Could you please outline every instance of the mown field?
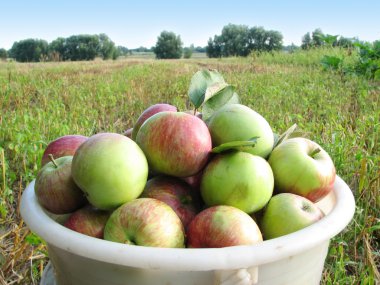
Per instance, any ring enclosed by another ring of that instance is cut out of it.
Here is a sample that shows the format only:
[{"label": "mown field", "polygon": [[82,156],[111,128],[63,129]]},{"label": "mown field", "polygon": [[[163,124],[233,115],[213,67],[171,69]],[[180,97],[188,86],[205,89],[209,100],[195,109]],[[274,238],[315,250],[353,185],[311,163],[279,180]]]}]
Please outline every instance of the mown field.
[{"label": "mown field", "polygon": [[48,142],[62,135],[75,134],[91,135],[100,132],[116,132],[121,133],[132,125],[144,109],[157,102],[166,102],[177,106],[181,110],[188,109],[187,91],[192,75],[201,68],[218,69],[228,83],[235,85],[243,103],[249,106],[264,116],[276,133],[281,133],[295,123],[330,153],[336,166],[337,172],[347,183],[354,193],[357,205],[354,219],[344,231],[332,240],[323,275],[323,284],[376,284],[380,279],[379,271],[380,261],[380,179],[379,175],[380,153],[379,149],[380,117],[380,87],[378,83],[368,81],[360,77],[344,76],[323,70],[319,64],[322,54],[331,53],[335,54],[346,53],[341,50],[317,50],[290,54],[267,54],[245,58],[174,60],[161,61],[135,59],[66,63],[38,63],[32,64],[0,63],[0,192],[0,284],[37,284],[48,258],[43,242],[28,231],[19,214],[19,200],[25,186],[34,179],[39,168],[41,155]]}]

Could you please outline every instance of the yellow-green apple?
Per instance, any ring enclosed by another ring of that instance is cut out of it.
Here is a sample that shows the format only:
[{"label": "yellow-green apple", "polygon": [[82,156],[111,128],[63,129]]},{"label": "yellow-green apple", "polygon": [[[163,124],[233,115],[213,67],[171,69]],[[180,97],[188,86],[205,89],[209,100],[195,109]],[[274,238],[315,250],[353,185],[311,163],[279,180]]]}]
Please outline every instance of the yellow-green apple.
[{"label": "yellow-green apple", "polygon": [[324,217],[323,212],[311,201],[301,196],[290,193],[279,193],[281,194],[274,195],[264,209],[262,217],[261,216],[260,226],[265,240],[271,239],[295,232],[304,228],[318,221]]},{"label": "yellow-green apple", "polygon": [[261,157],[245,152],[235,151],[216,155],[207,165],[203,172],[200,189],[202,197],[206,205],[210,206],[219,205],[228,205],[233,206],[250,214],[263,208],[267,203],[273,194],[274,180],[272,171],[266,160]]},{"label": "yellow-green apple", "polygon": [[155,114],[165,111],[173,112],[177,112],[177,108],[175,106],[168,104],[163,103],[159,103],[151,106],[144,110],[143,112],[137,120],[133,128],[132,135],[131,139],[135,140],[138,132],[143,123],[149,118]]},{"label": "yellow-green apple", "polygon": [[42,158],[41,163],[42,166],[49,162],[50,162],[49,155],[49,154],[53,155],[54,158],[58,158],[64,156],[73,156],[78,147],[85,141],[89,138],[88,137],[80,135],[66,135],[61,137],[60,137],[49,143],[44,151]]},{"label": "yellow-green apple", "polygon": [[104,232],[104,239],[111,241],[133,245],[169,248],[180,248],[184,247],[185,236],[182,222],[172,208],[165,203],[156,199],[150,198],[138,198],[121,206],[112,213],[106,224]]},{"label": "yellow-green apple", "polygon": [[208,208],[199,213],[191,222],[188,227],[186,234],[187,238],[187,246],[191,248],[216,248],[243,245],[252,245],[262,241],[262,235],[259,228],[253,219],[246,213],[232,206],[221,205]]},{"label": "yellow-green apple", "polygon": [[148,181],[142,194],[141,197],[152,198],[157,199],[166,203],[174,210],[181,220],[185,228],[186,228],[189,223],[196,215],[199,211],[199,203],[196,197],[194,192],[189,185],[184,182],[178,178],[167,176],[156,176],[149,180]]},{"label": "yellow-green apple", "polygon": [[317,202],[328,194],[333,187],[336,175],[334,164],[327,152],[319,145],[315,142],[305,138],[292,138],[284,141],[275,148],[271,154],[268,161],[272,168],[274,174],[276,191],[282,193],[284,192],[297,194],[307,198],[313,202]]},{"label": "yellow-green apple", "polygon": [[64,224],[66,227],[74,231],[93,237],[103,239],[104,228],[107,221],[110,216],[111,212],[107,211],[103,211],[95,208],[91,205],[87,205],[79,209],[72,213],[68,218]]},{"label": "yellow-green apple", "polygon": [[147,119],[140,129],[137,136],[136,141],[146,155],[150,169],[155,173],[159,173],[177,177],[184,177],[193,175],[199,172],[207,163],[212,147],[211,138],[206,124],[200,119],[194,116],[181,112],[160,112]]},{"label": "yellow-green apple", "polygon": [[50,212],[56,214],[65,214],[73,212],[83,206],[87,202],[82,192],[74,182],[71,174],[72,156],[65,156],[55,159],[50,155],[51,162],[44,165],[38,172],[35,183],[35,193],[39,203],[42,206]]},{"label": "yellow-green apple", "polygon": [[250,147],[242,148],[243,151],[266,158],[272,150],[274,142],[274,137],[273,132],[269,124],[263,116],[246,106],[239,104],[228,104],[223,107],[213,114],[208,123],[208,125],[212,139],[213,146],[218,146],[225,143],[236,141],[246,141],[251,139],[254,137],[258,137],[255,147]]},{"label": "yellow-green apple", "polygon": [[78,148],[73,158],[72,167],[72,175],[75,182],[82,190],[91,204],[100,209],[107,210],[113,209],[121,205],[138,197],[142,192],[146,184],[148,173],[148,165],[144,154],[137,144],[132,140],[120,134],[112,133],[101,133],[92,136]]}]

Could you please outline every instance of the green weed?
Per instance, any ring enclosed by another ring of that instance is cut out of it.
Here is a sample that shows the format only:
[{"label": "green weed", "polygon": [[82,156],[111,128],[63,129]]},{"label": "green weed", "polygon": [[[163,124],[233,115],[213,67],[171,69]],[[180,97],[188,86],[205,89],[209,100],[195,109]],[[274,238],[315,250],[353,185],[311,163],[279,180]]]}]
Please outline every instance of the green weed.
[{"label": "green weed", "polygon": [[379,140],[380,127],[379,88],[361,77],[350,77],[343,81],[338,73],[323,70],[320,64],[323,55],[341,57],[345,56],[354,61],[357,55],[346,55],[347,50],[330,48],[288,53],[263,54],[247,58],[197,59],[160,61],[135,59],[108,61],[21,64],[17,63],[0,63],[0,217],[0,245],[1,277],[10,284],[36,284],[47,260],[43,243],[30,234],[20,217],[18,208],[20,196],[27,183],[34,179],[40,166],[40,160],[44,149],[49,142],[57,137],[69,134],[91,135],[98,132],[122,132],[132,126],[142,111],[153,103],[164,102],[174,104],[182,111],[190,108],[187,93],[192,75],[201,68],[217,69],[229,84],[235,86],[243,104],[250,106],[266,118],[276,133],[281,133],[295,123],[314,140],[320,144],[331,154],[339,175],[347,182],[355,195],[357,206],[353,221],[344,231],[332,240],[324,271],[322,284],[373,284],[379,280],[380,249],[380,192],[379,167],[380,163]]}]

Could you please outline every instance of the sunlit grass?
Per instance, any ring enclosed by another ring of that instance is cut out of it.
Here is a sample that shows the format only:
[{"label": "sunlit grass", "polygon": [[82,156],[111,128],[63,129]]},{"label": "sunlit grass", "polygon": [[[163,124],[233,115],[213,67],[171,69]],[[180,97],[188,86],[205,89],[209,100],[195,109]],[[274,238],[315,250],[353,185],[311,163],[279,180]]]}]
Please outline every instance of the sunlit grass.
[{"label": "sunlit grass", "polygon": [[[326,50],[315,50],[307,52],[303,51],[291,54],[264,54],[257,57],[218,59],[201,59],[157,61],[150,59],[129,59],[125,60],[66,63],[42,63],[34,64],[0,63],[0,188],[0,265],[2,269],[0,279],[21,284],[37,284],[46,259],[44,246],[38,238],[30,236],[19,215],[18,206],[20,195],[26,184],[35,178],[44,148],[49,141],[66,134],[80,134],[89,135],[104,131],[121,133],[132,125],[143,110],[152,104],[162,102],[174,104],[181,110],[188,109],[187,90],[192,75],[201,68],[211,68],[219,70],[228,82],[235,85],[243,103],[258,111],[269,121],[275,132],[280,133],[296,123],[331,154],[339,175],[349,184],[356,198],[357,206],[354,220],[344,232],[333,239],[323,275],[323,284],[373,284],[379,279],[380,217],[379,138],[380,128],[379,87],[359,77],[345,77],[322,70],[319,63]],[[342,50],[333,50],[338,55],[348,51]]]}]

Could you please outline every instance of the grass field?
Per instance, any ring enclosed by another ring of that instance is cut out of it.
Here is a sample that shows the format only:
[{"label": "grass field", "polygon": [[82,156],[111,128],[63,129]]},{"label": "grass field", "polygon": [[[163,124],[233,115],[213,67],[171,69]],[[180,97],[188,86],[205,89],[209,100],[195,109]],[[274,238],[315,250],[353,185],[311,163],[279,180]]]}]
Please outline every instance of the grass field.
[{"label": "grass field", "polygon": [[313,139],[329,152],[335,163],[338,174],[347,182],[354,193],[357,205],[354,219],[342,233],[332,240],[323,275],[323,284],[376,284],[380,279],[379,271],[380,261],[380,180],[379,166],[380,162],[379,141],[380,125],[380,84],[357,77],[345,77],[323,70],[318,63],[323,53],[345,53],[341,50],[318,50],[290,54],[267,54],[256,57],[242,58],[174,60],[160,61],[149,59],[129,59],[114,61],[21,64],[17,63],[0,63],[0,186],[1,190],[0,201],[0,284],[38,284],[41,273],[48,259],[43,242],[36,236],[30,233],[20,217],[18,205],[21,194],[27,183],[34,179],[39,168],[41,155],[48,142],[62,135],[71,134],[91,135],[98,132],[122,132],[131,126],[146,107],[158,102],[166,102],[176,105],[181,110],[188,109],[187,92],[191,76],[201,68],[213,68],[222,73],[227,82],[235,85],[243,103],[249,106],[264,116],[276,132],[281,133],[295,123]]}]

